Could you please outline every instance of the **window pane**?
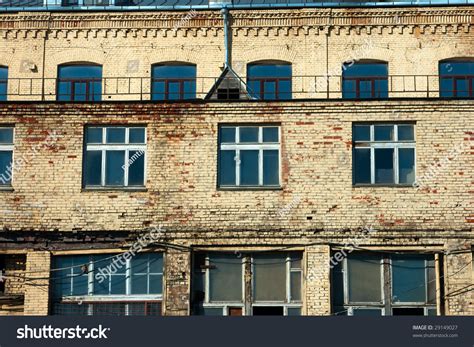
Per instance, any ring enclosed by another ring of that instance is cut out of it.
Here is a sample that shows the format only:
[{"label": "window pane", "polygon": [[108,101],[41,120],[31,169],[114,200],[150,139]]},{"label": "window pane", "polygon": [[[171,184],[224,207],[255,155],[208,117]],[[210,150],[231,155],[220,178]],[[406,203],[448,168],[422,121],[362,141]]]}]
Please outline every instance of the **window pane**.
[{"label": "window pane", "polygon": [[302,267],[302,254],[298,252],[292,252],[290,255],[291,260],[290,267],[291,265],[291,269],[301,269]]},{"label": "window pane", "polygon": [[378,149],[378,148],[374,150],[375,154],[375,183],[394,183],[393,157],[394,149],[392,148],[388,148]]},{"label": "window pane", "polygon": [[107,128],[106,133],[106,142],[109,143],[125,143],[125,128]]},{"label": "window pane", "polygon": [[232,150],[231,151],[227,150],[220,150],[219,173],[219,181],[220,185],[236,185],[236,163],[235,161],[236,151]]},{"label": "window pane", "polygon": [[147,294],[148,292],[148,276],[145,274],[139,274],[137,275],[132,275],[131,289],[131,293],[134,294]]},{"label": "window pane", "polygon": [[203,307],[200,313],[205,316],[223,316],[223,308],[217,308],[205,307],[204,309]]},{"label": "window pane", "polygon": [[0,151],[0,185],[7,185],[11,184],[12,174],[12,151]]},{"label": "window pane", "polygon": [[269,142],[278,143],[279,141],[278,130],[280,129],[277,127],[263,127],[263,142]]},{"label": "window pane", "polygon": [[129,168],[128,166],[129,171],[128,176],[129,174],[128,180],[129,178],[128,185],[131,186],[143,186],[144,184],[145,159],[145,155],[143,151],[129,151],[129,158],[128,162]]},{"label": "window pane", "polygon": [[415,179],[415,149],[399,148],[399,183],[404,184],[412,184]]},{"label": "window pane", "polygon": [[332,269],[331,288],[333,304],[335,306],[343,306],[345,302],[344,301],[344,273],[342,267],[343,267],[341,262],[337,262]]},{"label": "window pane", "polygon": [[148,254],[149,258],[149,269],[150,273],[163,273],[163,254],[159,253],[150,253]]},{"label": "window pane", "polygon": [[353,128],[354,131],[353,138],[354,141],[370,141],[370,125],[355,125]]},{"label": "window pane", "polygon": [[301,299],[301,273],[302,272],[299,271],[295,272],[291,272],[290,278],[291,284],[291,299],[295,301],[300,301]]},{"label": "window pane", "polygon": [[209,295],[210,301],[216,302],[217,301],[229,301],[242,302],[242,285],[243,281],[242,274],[242,259],[238,258],[234,255],[216,254],[209,257],[210,264],[212,268],[209,271]]},{"label": "window pane", "polygon": [[0,101],[4,101],[7,100],[7,96],[8,92],[7,93],[8,73],[8,68],[6,67],[0,66]]},{"label": "window pane", "polygon": [[130,128],[129,131],[129,143],[145,143],[145,129],[143,128]]},{"label": "window pane", "polygon": [[86,185],[101,185],[101,178],[102,156],[102,151],[86,151],[86,155],[85,182]]},{"label": "window pane", "polygon": [[288,100],[292,98],[292,91],[291,80],[279,80],[278,87],[278,99]]},{"label": "window pane", "polygon": [[148,295],[149,294],[162,294],[163,282],[162,284],[163,276],[161,275],[150,275],[149,278],[149,287],[150,287]]},{"label": "window pane", "polygon": [[240,167],[241,171],[240,178],[240,185],[250,185],[255,186],[259,184],[258,175],[258,164],[259,150],[240,150]]},{"label": "window pane", "polygon": [[381,126],[375,125],[374,128],[374,140],[377,141],[392,141],[394,138],[393,134],[394,126],[390,125],[385,125]]},{"label": "window pane", "polygon": [[263,150],[263,185],[279,185],[279,150]]},{"label": "window pane", "polygon": [[290,307],[286,310],[288,310],[288,316],[301,316],[301,308],[297,307],[299,308],[292,308]]},{"label": "window pane", "polygon": [[358,184],[371,183],[371,176],[370,153],[370,149],[367,148],[361,149],[356,148],[354,151],[354,168],[355,172],[354,173],[355,183]]},{"label": "window pane", "polygon": [[240,142],[258,142],[258,134],[259,128],[257,127],[240,127],[239,132],[240,130]]},{"label": "window pane", "polygon": [[86,128],[86,142],[89,143],[102,143],[102,140],[103,128]]},{"label": "window pane", "polygon": [[0,128],[0,144],[13,144],[13,129],[11,128]]},{"label": "window pane", "polygon": [[342,90],[343,96],[343,98],[348,99],[356,98],[356,81],[354,80],[343,80]]},{"label": "window pane", "polygon": [[109,294],[126,294],[126,277],[123,275],[112,275],[111,278],[111,293]]},{"label": "window pane", "polygon": [[436,275],[435,260],[433,259],[427,259],[428,273],[428,281],[427,285],[428,289],[427,293],[428,295],[428,303],[435,304],[436,304]]},{"label": "window pane", "polygon": [[220,142],[223,143],[235,143],[235,127],[221,127],[220,130]]},{"label": "window pane", "polygon": [[124,161],[125,151],[106,151],[106,174],[105,181],[106,185],[124,186],[124,171],[122,167],[124,165]]},{"label": "window pane", "polygon": [[347,262],[347,271],[349,291],[349,301],[353,303],[358,302],[381,302],[381,270],[380,257],[367,254],[368,255],[357,255],[353,254],[348,257]]},{"label": "window pane", "polygon": [[255,292],[254,295],[254,301],[286,301],[286,255],[265,254],[253,256],[254,270],[253,276]]},{"label": "window pane", "polygon": [[139,254],[132,258],[131,262],[130,260],[131,266],[131,270],[133,274],[144,274],[148,273],[148,255],[146,254]]},{"label": "window pane", "polygon": [[413,141],[414,139],[414,126],[412,125],[398,125],[398,140],[401,141]]},{"label": "window pane", "polygon": [[426,302],[426,277],[425,273],[426,269],[424,256],[410,255],[412,256],[392,256],[392,264],[393,302]]},{"label": "window pane", "polygon": [[263,85],[264,87],[264,92],[263,99],[268,100],[272,100],[277,99],[277,96],[276,91],[277,85],[276,81],[264,81]]}]

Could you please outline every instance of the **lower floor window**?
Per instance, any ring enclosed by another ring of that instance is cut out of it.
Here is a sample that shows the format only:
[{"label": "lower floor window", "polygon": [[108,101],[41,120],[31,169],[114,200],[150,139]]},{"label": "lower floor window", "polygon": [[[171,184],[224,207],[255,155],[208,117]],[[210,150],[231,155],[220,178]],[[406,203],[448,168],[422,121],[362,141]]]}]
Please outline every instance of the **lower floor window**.
[{"label": "lower floor window", "polygon": [[351,253],[333,268],[332,275],[332,292],[333,314],[340,315],[437,315],[436,296],[437,284],[434,255],[404,254],[388,254]]},{"label": "lower floor window", "polygon": [[58,256],[53,258],[53,266],[51,271],[52,309],[52,314],[65,315],[161,315],[162,288],[163,286],[163,253],[142,253],[134,255],[123,253],[116,255],[90,255]]},{"label": "lower floor window", "polygon": [[193,313],[199,315],[224,315],[229,316],[252,315],[301,315],[302,297],[302,254],[298,252],[284,253],[260,253],[244,254],[236,253],[222,253],[196,254],[194,260],[193,283]]}]

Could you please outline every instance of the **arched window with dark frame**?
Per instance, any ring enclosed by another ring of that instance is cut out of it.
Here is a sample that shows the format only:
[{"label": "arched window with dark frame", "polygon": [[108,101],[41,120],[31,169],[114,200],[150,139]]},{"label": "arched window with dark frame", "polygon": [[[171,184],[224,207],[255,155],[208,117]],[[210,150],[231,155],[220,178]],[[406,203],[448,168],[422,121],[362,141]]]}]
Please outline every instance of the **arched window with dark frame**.
[{"label": "arched window with dark frame", "polygon": [[57,101],[100,101],[102,94],[102,67],[103,66],[89,63],[79,63],[75,64],[66,64],[58,66],[57,97]]},{"label": "arched window with dark frame", "polygon": [[5,101],[7,100],[8,88],[8,67],[4,66],[0,66],[0,101]]},{"label": "arched window with dark frame", "polygon": [[474,58],[454,58],[445,60],[439,62],[439,70],[440,92],[440,97],[455,97],[474,98]]},{"label": "arched window with dark frame", "polygon": [[388,98],[388,65],[386,62],[371,60],[366,61],[348,62],[343,64],[342,69],[342,96],[346,99],[373,99]]},{"label": "arched window with dark frame", "polygon": [[287,100],[292,98],[292,67],[291,63],[282,61],[264,61],[260,62],[255,62],[247,65],[247,83],[248,91],[252,97],[262,100]]},{"label": "arched window with dark frame", "polygon": [[153,100],[171,100],[196,99],[196,65],[188,63],[178,62],[170,62],[168,63],[160,63],[152,66],[152,75],[151,98]]}]

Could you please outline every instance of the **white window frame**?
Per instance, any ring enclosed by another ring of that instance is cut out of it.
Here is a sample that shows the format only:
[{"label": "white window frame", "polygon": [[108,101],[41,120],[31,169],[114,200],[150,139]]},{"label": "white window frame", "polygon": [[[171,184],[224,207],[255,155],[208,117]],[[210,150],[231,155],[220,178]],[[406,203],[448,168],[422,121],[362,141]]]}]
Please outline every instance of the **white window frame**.
[{"label": "white window frame", "polygon": [[[8,184],[2,184],[0,180],[0,188],[5,187],[11,187],[13,182],[14,177],[14,152],[15,132],[15,127],[7,126],[5,127],[0,127],[0,129],[11,129],[12,131],[12,143],[6,144],[8,143],[0,143],[0,152],[11,152],[12,159],[11,164],[11,173],[10,171],[11,176],[10,183]],[[0,172],[0,176],[4,174],[6,174],[6,172]]]},{"label": "white window frame", "polygon": [[[424,314],[427,315],[430,309],[437,310],[437,302],[433,303],[423,302],[393,302],[393,277],[392,256],[381,256],[380,261],[380,268],[381,276],[380,280],[381,296],[382,302],[349,302],[349,275],[347,261],[348,263],[348,257],[344,258],[342,262],[343,282],[343,291],[344,303],[342,307],[347,311],[347,315],[352,316],[354,309],[382,309],[382,315],[392,315],[393,308],[424,308]],[[386,298],[385,283],[386,279],[385,275],[384,266],[388,266],[390,281],[390,298]],[[428,260],[425,258],[425,294],[428,301],[428,283],[429,279],[428,274]],[[435,260],[435,256],[433,254],[433,260]],[[435,262],[435,267],[439,265]],[[406,253],[408,257],[410,254]]]},{"label": "white window frame", "polygon": [[[219,187],[224,188],[229,188],[236,187],[240,188],[269,187],[281,187],[281,125],[277,124],[270,124],[266,125],[220,125],[219,130],[226,128],[235,128],[235,143],[221,143],[219,138],[219,153],[226,150],[233,150],[237,153],[234,158],[236,162],[235,169],[235,178],[236,176],[235,184],[231,185],[222,185],[219,181]],[[240,155],[241,150],[259,150],[258,163],[258,185],[240,185],[240,166],[241,162]],[[263,150],[278,150],[278,184],[274,185],[263,185]],[[258,128],[258,143],[240,142],[240,128]],[[263,128],[278,128],[278,143],[272,142],[263,142]],[[219,175],[222,168],[219,163]]]},{"label": "white window frame", "polygon": [[[358,123],[354,123],[353,126],[370,126],[370,141],[357,141],[353,138],[354,148],[354,164],[353,166],[355,170],[355,152],[359,149],[370,149],[370,169],[371,183],[359,183],[355,182],[355,171],[354,174],[354,185],[383,185],[381,186],[394,185],[411,186],[413,182],[411,183],[399,183],[399,149],[414,149],[414,182],[416,179],[417,163],[416,156],[417,158],[416,149],[416,125],[413,123],[374,123],[370,124]],[[393,149],[394,151],[393,159],[394,181],[393,183],[375,183],[375,149]],[[393,126],[393,140],[379,141],[375,141],[375,126]],[[398,141],[398,126],[407,126],[409,125],[413,127],[413,133],[414,137],[413,140]]]},{"label": "white window frame", "polygon": [[[229,315],[229,308],[233,308],[235,307],[242,308],[242,315],[252,315],[253,307],[283,307],[284,316],[288,315],[288,308],[299,308],[302,312],[303,300],[303,263],[301,258],[301,267],[297,268],[291,268],[291,253],[288,253],[285,258],[286,264],[286,278],[285,289],[286,293],[284,301],[255,301],[246,303],[245,296],[245,267],[248,262],[250,262],[252,275],[251,281],[252,293],[255,292],[254,268],[253,255],[249,254],[242,257],[242,296],[241,301],[227,301],[223,302],[215,301],[210,302],[210,278],[211,264],[209,254],[205,255],[205,269],[201,270],[204,274],[204,300],[202,303],[202,308],[221,308],[223,317]],[[301,300],[291,300],[291,272],[300,272],[301,287]]]},{"label": "white window frame", "polygon": [[[85,131],[96,128],[102,128],[102,143],[87,143],[87,138],[85,137],[86,152],[91,151],[102,151],[101,176],[101,185],[89,185],[85,184],[85,188],[93,188],[97,187],[102,188],[114,188],[129,187],[129,171],[130,151],[138,151],[144,153],[140,155],[144,156],[144,174],[143,185],[131,186],[132,187],[145,187],[147,178],[147,128],[144,126],[131,126],[127,127],[123,126],[105,126],[98,125],[96,126],[87,126]],[[106,151],[124,151],[124,163],[125,167],[124,172],[124,185],[106,185]],[[125,129],[125,143],[121,144],[111,144],[106,142],[107,129],[117,129],[119,128]],[[144,144],[132,143],[129,142],[130,129],[144,129]],[[87,164],[84,162],[84,169]]]}]

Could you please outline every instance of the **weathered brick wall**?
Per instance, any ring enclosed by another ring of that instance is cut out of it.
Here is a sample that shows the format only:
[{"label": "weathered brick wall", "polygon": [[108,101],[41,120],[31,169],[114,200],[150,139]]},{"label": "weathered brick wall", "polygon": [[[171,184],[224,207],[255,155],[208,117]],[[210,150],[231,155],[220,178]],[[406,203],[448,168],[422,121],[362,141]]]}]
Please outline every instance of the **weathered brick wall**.
[{"label": "weathered brick wall", "polygon": [[[310,235],[317,231],[320,237],[341,236],[333,232],[348,229],[357,230],[371,224],[391,236],[442,238],[456,229],[458,237],[472,236],[472,170],[473,110],[470,101],[386,101],[382,102],[335,102],[215,104],[103,104],[99,105],[17,104],[0,106],[1,124],[15,124],[15,157],[24,161],[14,173],[13,191],[2,191],[2,207],[9,212],[0,216],[0,221],[5,230],[93,231],[98,230],[142,230],[150,225],[164,224],[171,232],[184,232],[178,237],[192,237],[207,234],[223,239],[226,232],[239,231],[238,235],[249,238],[252,230],[259,230],[257,237],[264,239],[269,235],[293,236]],[[454,148],[461,145],[465,150],[442,167],[425,188],[419,190],[409,187],[352,187],[351,124],[360,121],[416,121],[417,176],[424,175]],[[217,189],[217,132],[219,123],[282,123],[282,190],[225,191]],[[146,191],[132,192],[124,190],[83,191],[81,180],[82,172],[83,130],[86,124],[146,124],[148,134]],[[296,200],[297,204],[286,213],[277,213]],[[47,140],[48,132],[57,137]]]},{"label": "weathered brick wall", "polygon": [[306,315],[329,315],[331,311],[330,280],[330,269],[329,265],[330,257],[330,247],[324,245],[322,246],[310,246],[305,248],[306,265],[304,281],[305,285],[305,301]]},{"label": "weathered brick wall", "polygon": [[[202,96],[206,94],[224,63],[224,34],[222,17],[218,11],[198,11],[191,15],[187,12],[156,12],[72,13],[24,13],[0,15],[0,40],[1,44],[0,65],[9,66],[9,91],[13,94],[21,92],[21,96],[10,95],[11,100],[39,100],[43,87],[48,101],[54,99],[58,64],[85,61],[103,65],[103,77],[128,77],[134,79],[130,85],[126,79],[119,81],[111,79],[104,81],[103,94],[119,92],[127,94],[129,85],[132,96],[104,95],[105,100],[149,98],[149,87],[152,63],[179,61],[197,64],[197,91]],[[438,60],[454,57],[474,57],[473,8],[460,6],[445,8],[389,8],[261,10],[232,10],[232,64],[238,74],[245,78],[247,64],[254,61],[274,59],[292,62],[293,76],[306,76],[341,75],[341,63],[353,59],[380,59],[388,62],[390,75],[422,75],[416,82],[417,88],[424,91],[426,82],[424,75],[438,75]],[[326,97],[324,83],[316,88],[314,78],[301,79],[294,77],[293,88],[295,96]],[[398,85],[397,90],[414,88],[415,80],[394,77],[394,85]],[[331,78],[330,90],[340,90],[339,78]],[[438,82],[436,77],[429,80],[430,88],[437,88]],[[14,78],[34,78],[32,85],[27,81],[20,82]],[[146,94],[139,95],[141,83]],[[414,94],[423,98],[426,93]],[[43,86],[41,76],[47,79]]]},{"label": "weathered brick wall", "polygon": [[181,251],[173,249],[169,249],[166,254],[165,265],[165,270],[164,274],[165,278],[165,286],[164,307],[163,314],[173,316],[184,316],[189,315],[190,311],[191,275],[191,253],[187,251]]},{"label": "weathered brick wall", "polygon": [[44,251],[35,251],[27,253],[27,264],[26,271],[28,279],[25,283],[25,291],[24,314],[27,315],[47,315],[49,306],[49,281],[51,257],[50,252]]}]

